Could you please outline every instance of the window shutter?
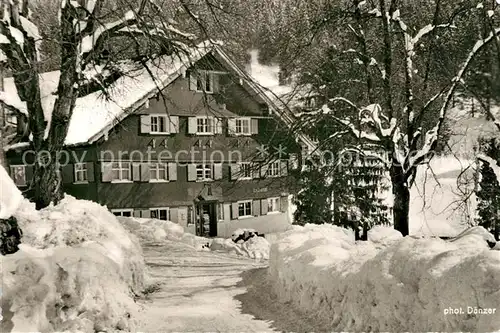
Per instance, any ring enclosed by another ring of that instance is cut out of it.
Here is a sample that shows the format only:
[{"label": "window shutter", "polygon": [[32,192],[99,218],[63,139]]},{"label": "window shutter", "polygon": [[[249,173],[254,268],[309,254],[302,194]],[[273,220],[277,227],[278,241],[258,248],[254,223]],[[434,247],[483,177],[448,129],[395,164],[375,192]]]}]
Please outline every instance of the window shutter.
[{"label": "window shutter", "polygon": [[215,93],[219,91],[219,75],[215,73],[211,73],[208,75],[211,75],[213,84],[213,92]]},{"label": "window shutter", "polygon": [[141,181],[141,176],[140,165],[142,164],[138,163],[133,163],[132,166],[132,180],[135,181]]},{"label": "window shutter", "polygon": [[26,185],[28,186],[32,183],[34,170],[33,167],[33,165],[26,165],[25,168],[25,175]]},{"label": "window shutter", "polygon": [[214,172],[214,178],[215,180],[219,180],[222,179],[222,163],[214,163],[213,167],[214,169],[213,174]]},{"label": "window shutter", "polygon": [[240,165],[238,164],[234,164],[230,165],[230,179],[233,180],[237,180],[240,176]]},{"label": "window shutter", "polygon": [[267,164],[265,164],[261,166],[260,171],[260,176],[261,178],[265,178],[266,176],[267,171],[269,167]]},{"label": "window shutter", "polygon": [[196,181],[197,177],[196,172],[196,165],[194,164],[188,164],[187,167],[187,175],[188,181]]},{"label": "window shutter", "polygon": [[252,178],[259,178],[260,176],[260,168],[259,164],[255,163],[252,163],[251,167],[252,173]]},{"label": "window shutter", "polygon": [[170,208],[170,221],[175,223],[179,223],[179,217],[178,219],[179,212],[178,214],[179,209],[177,208]]},{"label": "window shutter", "polygon": [[215,118],[215,122],[216,126],[215,131],[216,134],[222,134],[223,132],[223,119],[219,118]]},{"label": "window shutter", "polygon": [[195,72],[193,71],[192,70],[189,74],[189,89],[195,91],[196,91],[197,85],[197,77]]},{"label": "window shutter", "polygon": [[110,162],[102,162],[101,168],[102,176],[102,182],[111,182],[112,180],[112,163]]},{"label": "window shutter", "polygon": [[141,163],[140,172],[141,170],[141,177],[140,177],[142,182],[149,182],[150,178],[150,171],[149,164],[147,163]]},{"label": "window shutter", "polygon": [[137,209],[133,211],[133,217],[139,218],[141,217],[140,210],[137,210]]},{"label": "window shutter", "polygon": [[87,173],[87,178],[88,182],[93,182],[95,181],[94,168],[94,163],[92,162],[88,162],[86,163]]},{"label": "window shutter", "polygon": [[261,213],[262,215],[266,215],[268,212],[268,201],[267,199],[263,199],[259,201],[261,201]]},{"label": "window shutter", "polygon": [[150,215],[150,210],[148,209],[144,209],[146,210],[141,210],[141,217],[144,218],[150,218],[151,214]]},{"label": "window shutter", "polygon": [[140,118],[140,125],[141,133],[144,134],[150,133],[151,127],[151,116],[149,115],[141,115]]},{"label": "window shutter", "polygon": [[281,160],[280,163],[280,176],[287,176],[287,172],[288,170],[287,165],[287,161],[285,160]]},{"label": "window shutter", "polygon": [[168,164],[168,176],[170,181],[176,181],[177,179],[177,163],[173,162],[169,163]]},{"label": "window shutter", "polygon": [[172,133],[179,133],[179,117],[177,116],[169,116],[167,120],[169,123],[169,132]]},{"label": "window shutter", "polygon": [[239,203],[235,202],[231,204],[231,218],[233,219],[237,219],[239,216],[238,208],[238,204]]},{"label": "window shutter", "polygon": [[287,212],[288,206],[288,197],[286,196],[282,196],[280,199],[280,211],[283,212]]},{"label": "window shutter", "polygon": [[260,202],[260,200],[254,200],[253,203],[253,207],[252,212],[254,216],[258,216],[261,215]]},{"label": "window shutter", "polygon": [[197,121],[195,117],[189,117],[188,120],[188,133],[191,134],[196,134],[197,130]]},{"label": "window shutter", "polygon": [[228,121],[228,135],[235,135],[236,133],[236,119],[234,118],[229,118]]},{"label": "window shutter", "polygon": [[74,171],[73,164],[67,164],[62,167],[62,179],[63,183],[73,183],[75,180],[74,175]]},{"label": "window shutter", "polygon": [[258,119],[252,118],[250,121],[250,133],[253,134],[258,134]]}]

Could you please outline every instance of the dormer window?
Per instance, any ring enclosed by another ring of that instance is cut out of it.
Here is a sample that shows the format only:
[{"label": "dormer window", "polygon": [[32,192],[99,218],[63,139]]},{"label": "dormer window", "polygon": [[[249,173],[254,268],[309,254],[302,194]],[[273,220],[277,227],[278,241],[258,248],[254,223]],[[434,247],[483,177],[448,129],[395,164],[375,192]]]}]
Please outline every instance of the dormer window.
[{"label": "dormer window", "polygon": [[190,75],[190,89],[198,92],[211,93],[215,92],[216,79],[216,75],[214,72],[206,70],[200,70],[198,71],[193,71]]}]

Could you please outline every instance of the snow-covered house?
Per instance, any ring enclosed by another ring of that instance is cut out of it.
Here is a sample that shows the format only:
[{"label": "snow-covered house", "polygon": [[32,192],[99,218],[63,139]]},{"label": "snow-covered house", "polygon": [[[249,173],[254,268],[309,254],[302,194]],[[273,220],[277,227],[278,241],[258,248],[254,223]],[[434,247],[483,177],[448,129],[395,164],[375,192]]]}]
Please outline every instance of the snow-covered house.
[{"label": "snow-covered house", "polygon": [[[261,157],[266,150],[282,144],[279,128],[287,122],[270,99],[245,72],[240,69],[217,44],[204,44],[193,50],[189,57],[167,56],[149,63],[149,70],[136,69],[119,78],[108,91],[109,97],[96,92],[78,99],[70,123],[65,148],[60,159],[64,191],[78,198],[93,200],[107,206],[115,215],[158,218],[177,222],[194,233],[212,236],[228,236],[237,228],[253,228],[263,233],[283,230],[290,222],[287,215],[291,181],[288,171],[287,153],[282,154],[281,159],[263,163]],[[16,143],[7,151],[11,174],[17,185],[25,189],[28,196],[35,155],[27,143]],[[59,71],[41,75],[43,102],[50,111],[55,99],[54,93],[59,79]],[[15,87],[11,79],[6,79],[6,93],[16,97]],[[292,139],[288,149],[299,149]],[[45,119],[50,119],[50,112],[46,112]]]}]

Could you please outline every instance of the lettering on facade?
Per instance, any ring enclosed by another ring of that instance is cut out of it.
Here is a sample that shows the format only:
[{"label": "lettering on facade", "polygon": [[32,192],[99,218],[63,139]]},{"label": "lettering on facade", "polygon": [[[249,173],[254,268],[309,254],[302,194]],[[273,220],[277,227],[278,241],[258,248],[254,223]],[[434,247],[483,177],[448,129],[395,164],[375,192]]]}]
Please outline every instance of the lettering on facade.
[{"label": "lettering on facade", "polygon": [[253,189],[253,193],[264,193],[268,191],[268,188],[266,187],[262,187],[264,188],[255,188]]}]

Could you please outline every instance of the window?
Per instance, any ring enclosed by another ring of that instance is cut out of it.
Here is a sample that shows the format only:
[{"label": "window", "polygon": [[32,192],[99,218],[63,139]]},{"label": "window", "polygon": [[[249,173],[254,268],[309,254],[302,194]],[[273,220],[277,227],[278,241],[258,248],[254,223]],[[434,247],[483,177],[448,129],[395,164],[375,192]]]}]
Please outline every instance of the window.
[{"label": "window", "polygon": [[246,118],[237,118],[235,122],[235,130],[236,134],[250,134],[250,119]]},{"label": "window", "polygon": [[245,217],[252,216],[252,201],[241,201],[239,202],[238,203],[238,216],[241,217]]},{"label": "window", "polygon": [[131,209],[114,209],[110,211],[116,216],[127,217],[132,217],[133,210]]},{"label": "window", "polygon": [[196,165],[196,175],[197,180],[211,180],[212,178],[212,168],[210,164],[200,164]]},{"label": "window", "polygon": [[87,164],[85,163],[75,163],[74,166],[75,178],[75,182],[78,183],[80,182],[83,183],[88,181],[87,174]]},{"label": "window", "polygon": [[159,163],[153,163],[151,164],[150,165],[150,180],[151,182],[160,181],[168,181],[168,168],[167,164]]},{"label": "window", "polygon": [[18,165],[14,166],[10,166],[12,178],[17,186],[25,186],[27,185],[26,176],[26,170],[24,165]]},{"label": "window", "polygon": [[268,198],[268,213],[279,212],[280,210],[280,199],[277,197],[273,198]]},{"label": "window", "polygon": [[198,117],[196,118],[197,130],[197,134],[213,134],[214,132],[214,119],[210,117]]},{"label": "window", "polygon": [[248,162],[242,162],[244,163],[240,163],[240,179],[242,178],[246,179],[247,178],[251,178],[252,176],[251,164]]},{"label": "window", "polygon": [[112,181],[130,181],[132,180],[131,175],[131,163],[129,162],[123,162],[119,161],[121,162],[112,162]]},{"label": "window", "polygon": [[168,221],[170,221],[170,208],[166,207],[167,208],[156,208],[150,209],[151,218]]},{"label": "window", "polygon": [[280,175],[280,165],[279,161],[275,161],[275,162],[270,163],[268,168],[267,175],[271,177],[276,177]]},{"label": "window", "polygon": [[166,116],[160,115],[162,116],[151,116],[151,124],[150,133],[168,133],[167,126],[167,116],[165,115]]},{"label": "window", "polygon": [[212,93],[213,91],[213,73],[206,71],[200,71],[196,76],[196,91],[203,92]]}]

